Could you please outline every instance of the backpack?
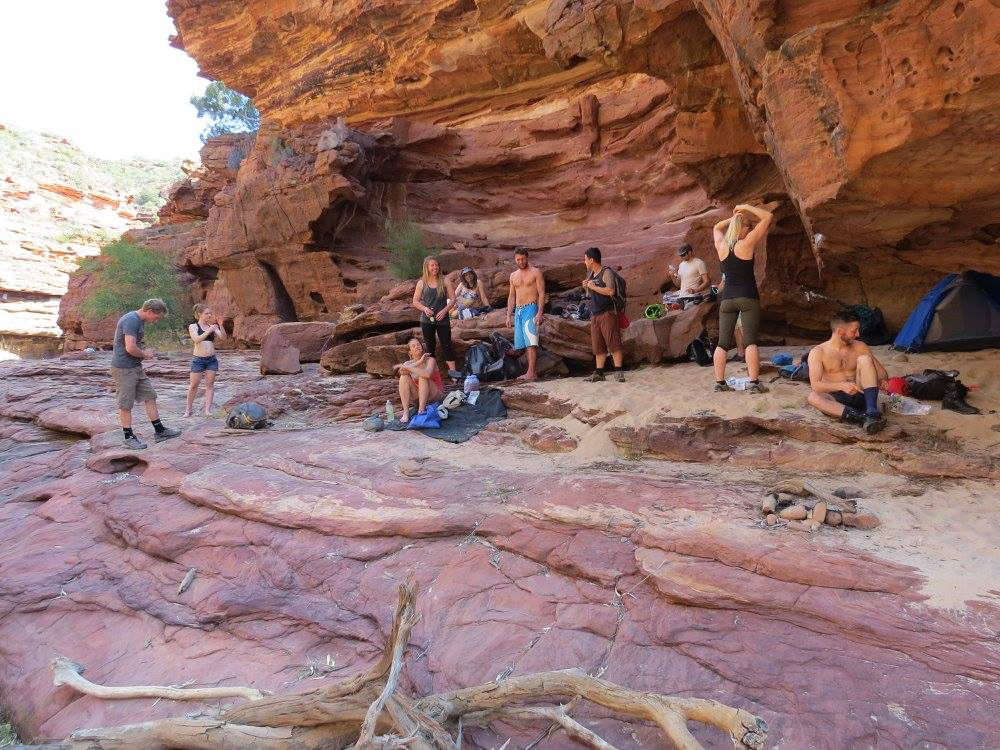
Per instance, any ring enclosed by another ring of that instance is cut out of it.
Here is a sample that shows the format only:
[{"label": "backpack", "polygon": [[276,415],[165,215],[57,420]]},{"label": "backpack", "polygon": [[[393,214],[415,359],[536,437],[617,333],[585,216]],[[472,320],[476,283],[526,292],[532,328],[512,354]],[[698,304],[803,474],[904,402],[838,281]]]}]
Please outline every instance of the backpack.
[{"label": "backpack", "polygon": [[481,341],[477,341],[469,346],[465,356],[465,373],[468,375],[475,375],[479,380],[483,380],[488,366],[493,359],[491,349],[489,345]]},{"label": "backpack", "polygon": [[958,371],[943,371],[931,369],[925,369],[923,373],[905,376],[906,389],[909,395],[914,398],[928,400],[940,400],[944,398],[947,387],[952,383],[956,384],[958,398],[964,400],[968,393],[968,389],[962,382],[957,379]]},{"label": "backpack", "polygon": [[713,363],[711,342],[704,333],[688,345],[687,349],[687,353],[691,360],[704,367]]},{"label": "backpack", "polygon": [[603,267],[611,272],[612,276],[612,283],[614,290],[612,297],[612,301],[615,313],[620,316],[625,312],[627,293],[627,287],[625,279],[613,269],[608,266]]},{"label": "backpack", "polygon": [[231,429],[256,430],[264,428],[268,426],[268,421],[266,409],[258,403],[252,402],[244,402],[230,411],[227,421],[227,427]]},{"label": "backpack", "polygon": [[892,337],[887,330],[883,314],[880,308],[872,308],[862,305],[853,305],[848,309],[858,316],[860,323],[859,339],[870,346],[882,345],[890,341]]}]

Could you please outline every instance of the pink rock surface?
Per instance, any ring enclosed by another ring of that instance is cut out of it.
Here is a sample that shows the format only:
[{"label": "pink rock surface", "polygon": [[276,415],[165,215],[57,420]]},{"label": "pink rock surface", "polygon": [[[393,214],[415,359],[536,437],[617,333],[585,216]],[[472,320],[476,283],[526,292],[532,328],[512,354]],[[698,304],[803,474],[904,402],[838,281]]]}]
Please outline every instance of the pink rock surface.
[{"label": "pink rock surface", "polygon": [[[777,747],[990,747],[1000,738],[993,707],[1000,698],[1000,652],[995,639],[996,606],[975,603],[958,613],[925,604],[917,571],[837,543],[835,536],[776,535],[754,524],[760,488],[749,482],[724,486],[596,468],[570,474],[505,458],[502,445],[481,461],[474,443],[452,448],[414,433],[364,433],[357,423],[334,423],[317,417],[337,399],[372,398],[371,378],[280,377],[258,380],[250,358],[223,352],[219,399],[272,398],[278,424],[269,431],[233,433],[214,420],[188,420],[181,438],[138,452],[121,451],[115,426],[103,420],[112,407],[103,357],[4,367],[0,391],[0,696],[25,737],[61,737],[75,729],[184,713],[198,707],[145,700],[102,702],[53,687],[47,661],[57,652],[87,665],[90,680],[112,684],[144,683],[249,684],[275,691],[312,686],[310,666],[334,660],[340,676],[371,664],[385,640],[398,581],[416,576],[421,620],[414,631],[403,686],[416,694],[491,680],[500,674],[579,666],[635,688],[718,698],[766,717]],[[173,424],[186,385],[180,359],[151,367],[166,420]],[[585,708],[578,716],[626,749],[648,745],[645,730]],[[95,435],[81,441],[39,426],[43,419],[51,426]],[[190,567],[199,571],[190,588],[179,596],[176,587]],[[476,736],[475,747],[497,746],[496,736]],[[549,747],[570,747],[556,734]]]}]

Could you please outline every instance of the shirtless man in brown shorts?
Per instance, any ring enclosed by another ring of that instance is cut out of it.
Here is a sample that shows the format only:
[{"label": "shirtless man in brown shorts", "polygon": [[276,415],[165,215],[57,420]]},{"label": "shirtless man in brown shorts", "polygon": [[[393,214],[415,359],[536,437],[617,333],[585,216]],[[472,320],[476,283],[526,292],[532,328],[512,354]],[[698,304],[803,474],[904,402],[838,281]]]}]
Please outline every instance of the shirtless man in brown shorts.
[{"label": "shirtless man in brown shorts", "polygon": [[880,385],[888,378],[887,372],[865,343],[859,340],[860,321],[850,310],[834,315],[831,321],[832,334],[829,340],[813,348],[808,357],[811,390],[807,398],[808,403],[826,415],[846,422],[861,425],[868,434],[874,434],[885,428],[886,420],[878,410],[877,399]]}]

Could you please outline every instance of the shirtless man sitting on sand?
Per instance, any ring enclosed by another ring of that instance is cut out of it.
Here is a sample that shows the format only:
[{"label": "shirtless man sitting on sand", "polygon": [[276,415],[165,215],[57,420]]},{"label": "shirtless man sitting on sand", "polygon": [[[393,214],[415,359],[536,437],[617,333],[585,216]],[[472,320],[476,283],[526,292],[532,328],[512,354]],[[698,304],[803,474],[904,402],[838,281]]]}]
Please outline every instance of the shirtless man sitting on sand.
[{"label": "shirtless man sitting on sand", "polygon": [[874,434],[885,428],[886,420],[878,410],[877,399],[880,385],[888,378],[887,372],[865,343],[859,340],[860,323],[858,317],[849,310],[835,315],[831,321],[832,335],[829,340],[813,348],[808,357],[808,363],[811,389],[807,399],[808,403],[826,415],[853,424],[861,425],[867,434]]},{"label": "shirtless man sitting on sand", "polygon": [[511,328],[513,315],[514,339],[514,348],[518,350],[527,349],[527,371],[517,379],[530,381],[537,380],[536,366],[539,337],[538,331],[542,318],[545,293],[543,272],[530,264],[527,250],[523,248],[516,248],[514,258],[517,269],[510,276],[510,288],[507,307],[506,326]]}]

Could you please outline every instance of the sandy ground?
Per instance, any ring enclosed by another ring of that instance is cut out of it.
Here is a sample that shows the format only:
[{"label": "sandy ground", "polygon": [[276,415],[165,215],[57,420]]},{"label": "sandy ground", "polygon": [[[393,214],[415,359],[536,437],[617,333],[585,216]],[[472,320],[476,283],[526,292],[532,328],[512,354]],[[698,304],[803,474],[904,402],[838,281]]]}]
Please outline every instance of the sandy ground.
[{"label": "sandy ground", "polygon": [[[622,414],[593,428],[570,415],[554,422],[580,441],[571,453],[547,454],[507,447],[485,451],[474,443],[440,448],[467,465],[494,465],[534,472],[606,470],[609,464],[621,471],[714,484],[767,486],[788,474],[762,470],[621,456],[607,434],[612,425],[643,424],[664,413],[676,417],[707,413],[731,418],[749,414],[766,417],[792,412],[819,423],[827,419],[805,404],[808,385],[785,380],[769,383],[770,393],[754,396],[744,392],[715,394],[712,370],[687,363],[668,367],[645,367],[627,373],[627,383],[588,383],[577,377],[542,382],[533,387],[586,408]],[[923,590],[932,605],[961,610],[970,599],[1000,603],[1000,487],[991,482],[967,480],[915,480],[906,477],[852,472],[847,466],[842,476],[825,475],[817,480],[828,489],[854,487],[864,491],[863,507],[879,516],[883,526],[874,531],[823,529],[817,541],[836,547],[847,545],[920,570],[927,580]],[[966,450],[1000,459],[1000,351],[910,354],[907,362],[894,360],[898,353],[879,346],[875,351],[892,376],[920,372],[925,368],[958,369],[962,380],[972,389],[968,401],[982,410],[982,415],[968,416],[942,410],[935,403],[929,415],[907,417],[890,413],[889,419],[904,422],[911,433],[923,426],[943,430]],[[799,357],[807,348],[762,348],[762,360],[784,351]],[[745,364],[730,362],[727,376],[745,376]],[[765,383],[776,374],[773,370],[761,373]]]}]

